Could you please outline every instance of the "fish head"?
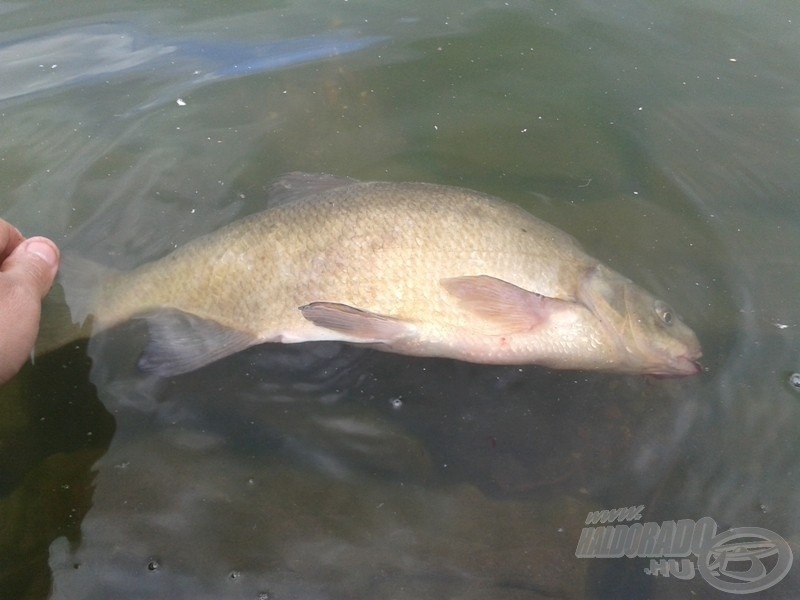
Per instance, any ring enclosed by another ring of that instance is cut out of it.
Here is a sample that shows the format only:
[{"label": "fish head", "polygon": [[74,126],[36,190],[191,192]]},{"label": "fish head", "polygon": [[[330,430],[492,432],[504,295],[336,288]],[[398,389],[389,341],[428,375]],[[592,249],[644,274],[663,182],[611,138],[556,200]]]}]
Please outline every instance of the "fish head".
[{"label": "fish head", "polygon": [[666,303],[658,299],[625,277],[602,265],[596,265],[587,271],[580,284],[578,298],[597,318],[614,355],[615,371],[659,375],[694,375],[702,369],[698,361],[702,354],[699,342],[695,334]]}]

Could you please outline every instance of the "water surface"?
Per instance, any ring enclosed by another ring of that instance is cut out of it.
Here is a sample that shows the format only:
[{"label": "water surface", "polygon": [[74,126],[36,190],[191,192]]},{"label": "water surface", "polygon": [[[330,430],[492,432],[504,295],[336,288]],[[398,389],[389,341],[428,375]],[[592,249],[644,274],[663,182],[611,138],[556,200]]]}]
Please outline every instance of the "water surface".
[{"label": "water surface", "polygon": [[[798,66],[800,9],[791,1],[756,4],[737,2],[410,2],[386,6],[358,2],[194,3],[77,1],[62,6],[0,3],[0,57],[21,56],[0,65],[0,214],[29,234],[51,235],[65,250],[115,268],[129,269],[264,206],[268,182],[288,170],[322,171],[365,179],[416,180],[472,187],[517,203],[576,236],[599,258],[673,304],[702,339],[707,373],[682,380],[474,365],[394,356],[333,344],[254,348],[192,374],[165,381],[144,377],[133,366],[147,333],[137,322],[37,360],[0,392],[0,588],[8,598],[485,598],[726,597],[697,575],[689,580],[645,575],[648,558],[578,559],[574,553],[588,511],[642,505],[646,522],[713,517],[721,528],[760,527],[776,532],[798,551],[800,393],[788,381],[800,369],[797,253],[800,248]],[[793,597],[800,587],[797,567],[762,596]]]}]

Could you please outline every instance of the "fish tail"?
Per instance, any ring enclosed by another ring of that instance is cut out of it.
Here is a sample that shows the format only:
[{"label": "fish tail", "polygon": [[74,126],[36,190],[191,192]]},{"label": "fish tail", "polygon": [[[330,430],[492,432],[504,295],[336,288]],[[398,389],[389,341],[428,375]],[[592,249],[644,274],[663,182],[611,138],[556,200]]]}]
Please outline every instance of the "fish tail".
[{"label": "fish tail", "polygon": [[86,259],[72,255],[62,256],[59,274],[53,287],[43,302],[41,323],[35,349],[35,355],[41,355],[90,336],[92,329],[92,321],[90,317],[95,307],[95,300],[104,281],[111,276],[110,270]]}]

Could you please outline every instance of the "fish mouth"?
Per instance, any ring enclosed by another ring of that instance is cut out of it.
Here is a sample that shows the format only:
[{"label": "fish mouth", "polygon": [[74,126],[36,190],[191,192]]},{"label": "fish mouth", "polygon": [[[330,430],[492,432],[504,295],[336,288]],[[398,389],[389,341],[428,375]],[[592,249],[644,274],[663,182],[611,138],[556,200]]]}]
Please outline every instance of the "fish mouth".
[{"label": "fish mouth", "polygon": [[676,362],[676,366],[678,371],[677,375],[694,375],[703,371],[704,369],[701,363],[697,360],[682,356]]},{"label": "fish mouth", "polygon": [[693,358],[686,355],[674,357],[670,360],[666,366],[654,369],[648,372],[649,374],[659,378],[676,377],[681,377],[695,375],[706,370],[699,361],[700,355],[696,354]]}]

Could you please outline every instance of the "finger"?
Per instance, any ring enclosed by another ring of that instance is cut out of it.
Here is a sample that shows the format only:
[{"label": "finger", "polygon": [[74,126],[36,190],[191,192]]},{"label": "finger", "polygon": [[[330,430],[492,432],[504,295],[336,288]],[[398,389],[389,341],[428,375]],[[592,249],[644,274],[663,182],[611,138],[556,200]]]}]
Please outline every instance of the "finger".
[{"label": "finger", "polygon": [[59,266],[60,254],[58,248],[51,240],[41,237],[32,237],[19,244],[2,264],[0,268],[3,277],[10,280],[15,284],[34,292],[38,299],[43,298],[51,287]]},{"label": "finger", "polygon": [[11,253],[25,238],[16,228],[4,220],[0,219],[0,265]]}]

